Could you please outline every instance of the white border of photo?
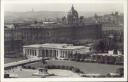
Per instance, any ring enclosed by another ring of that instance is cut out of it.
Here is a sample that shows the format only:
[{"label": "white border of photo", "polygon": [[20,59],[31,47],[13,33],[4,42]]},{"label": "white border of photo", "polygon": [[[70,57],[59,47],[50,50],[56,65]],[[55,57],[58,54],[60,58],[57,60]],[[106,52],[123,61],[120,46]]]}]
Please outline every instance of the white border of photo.
[{"label": "white border of photo", "polygon": [[[1,29],[0,27],[1,31],[0,29],[1,33],[0,31],[1,35],[0,33],[1,37],[1,43],[0,47],[1,46],[0,50],[1,54],[1,81],[4,82],[40,82],[45,81],[43,82],[54,81],[56,82],[61,81],[69,81],[67,82],[75,81],[79,81],[77,82],[84,81],[127,81],[127,0],[2,0],[1,3],[2,1],[1,6]],[[4,76],[4,4],[7,3],[45,3],[43,4],[48,3],[72,3],[70,4],[74,3],[72,4],[77,3],[122,3],[124,8],[124,77],[122,78],[9,78],[5,79]]]}]

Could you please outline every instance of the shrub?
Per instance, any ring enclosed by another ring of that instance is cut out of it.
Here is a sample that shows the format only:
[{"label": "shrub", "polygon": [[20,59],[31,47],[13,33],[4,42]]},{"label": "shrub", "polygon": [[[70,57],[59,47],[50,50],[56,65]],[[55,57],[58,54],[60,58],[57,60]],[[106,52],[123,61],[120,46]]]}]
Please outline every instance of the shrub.
[{"label": "shrub", "polygon": [[64,66],[63,69],[67,69],[67,66]]},{"label": "shrub", "polygon": [[65,69],[69,70],[69,66],[65,66]]},{"label": "shrub", "polygon": [[27,66],[28,70],[29,69],[33,68],[31,66]]},{"label": "shrub", "polygon": [[71,72],[74,67],[73,66],[69,66],[69,70],[71,70]]},{"label": "shrub", "polygon": [[52,65],[50,65],[49,64],[48,69],[52,69]]},{"label": "shrub", "polygon": [[64,65],[63,65],[59,67],[61,68],[59,69],[64,69]]},{"label": "shrub", "polygon": [[55,65],[51,65],[51,69],[54,69],[55,67]]},{"label": "shrub", "polygon": [[61,66],[57,65],[56,64],[55,69],[60,69],[60,67]]},{"label": "shrub", "polygon": [[47,68],[50,69],[50,66],[48,64]]},{"label": "shrub", "polygon": [[84,74],[84,72],[82,71],[78,72]]},{"label": "shrub", "polygon": [[124,68],[118,68],[116,71],[116,73],[119,73],[121,77],[124,76]]},{"label": "shrub", "polygon": [[36,67],[32,67],[30,68],[34,70],[35,68]]}]

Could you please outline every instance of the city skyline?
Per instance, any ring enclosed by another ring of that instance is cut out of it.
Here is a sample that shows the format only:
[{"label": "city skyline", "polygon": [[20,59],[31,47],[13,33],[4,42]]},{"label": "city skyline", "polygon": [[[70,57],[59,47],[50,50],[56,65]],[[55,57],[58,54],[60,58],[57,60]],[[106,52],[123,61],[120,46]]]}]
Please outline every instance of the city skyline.
[{"label": "city skyline", "polygon": [[123,4],[119,3],[101,3],[103,4],[99,3],[96,4],[92,3],[76,3],[78,4],[74,3],[67,3],[69,4],[63,3],[46,3],[48,4],[44,3],[46,4],[42,3],[33,3],[35,4],[31,3],[5,3],[4,7],[4,11],[17,12],[22,12],[33,11],[31,10],[36,11],[60,11],[67,12],[69,11],[71,6],[74,5],[75,9],[79,12],[110,12],[117,11],[123,13]]}]

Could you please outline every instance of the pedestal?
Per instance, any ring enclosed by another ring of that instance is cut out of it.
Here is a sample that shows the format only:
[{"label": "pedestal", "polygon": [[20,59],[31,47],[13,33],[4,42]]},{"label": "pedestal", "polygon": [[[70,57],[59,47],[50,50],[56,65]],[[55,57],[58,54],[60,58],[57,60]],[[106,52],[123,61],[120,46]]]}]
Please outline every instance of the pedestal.
[{"label": "pedestal", "polygon": [[54,74],[50,74],[48,73],[46,68],[39,68],[37,73],[32,74],[35,76],[42,76],[40,77],[45,78],[46,76],[50,76]]}]

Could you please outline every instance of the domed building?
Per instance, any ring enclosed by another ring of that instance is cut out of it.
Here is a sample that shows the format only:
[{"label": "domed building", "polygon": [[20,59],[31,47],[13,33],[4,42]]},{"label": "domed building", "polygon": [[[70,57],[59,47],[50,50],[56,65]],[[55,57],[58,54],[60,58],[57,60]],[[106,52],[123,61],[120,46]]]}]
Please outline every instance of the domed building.
[{"label": "domed building", "polygon": [[77,24],[79,20],[78,12],[74,9],[73,4],[72,7],[70,11],[68,13],[67,18],[68,24]]},{"label": "domed building", "polygon": [[[67,17],[62,17],[62,20],[61,20],[58,19],[59,22],[57,23],[48,21],[41,23],[35,21],[35,23],[25,24],[15,24],[15,28],[11,29],[5,29],[4,31],[5,39],[8,39],[6,40],[5,41],[5,46],[4,51],[5,49],[5,54],[15,54],[11,52],[13,51],[13,52],[17,50],[16,54],[21,51],[22,51],[22,45],[40,44],[47,43],[67,43],[71,44],[80,45],[84,44],[88,42],[92,42],[98,39],[101,39],[102,31],[102,25],[97,23],[98,24],[85,24],[84,22],[84,18],[83,16],[79,16],[77,11],[75,10],[73,6],[72,6],[70,11],[68,12]],[[19,41],[20,39],[20,42],[17,42],[17,45],[14,46],[12,43],[12,40],[15,45],[17,40]],[[9,32],[10,33],[14,35],[8,36],[7,36]],[[13,48],[15,50],[12,50],[12,46]],[[20,44],[21,42],[21,45],[18,44]],[[61,22],[62,21],[62,24]],[[18,50],[19,49],[21,50]],[[21,53],[22,55],[22,52]]]}]

